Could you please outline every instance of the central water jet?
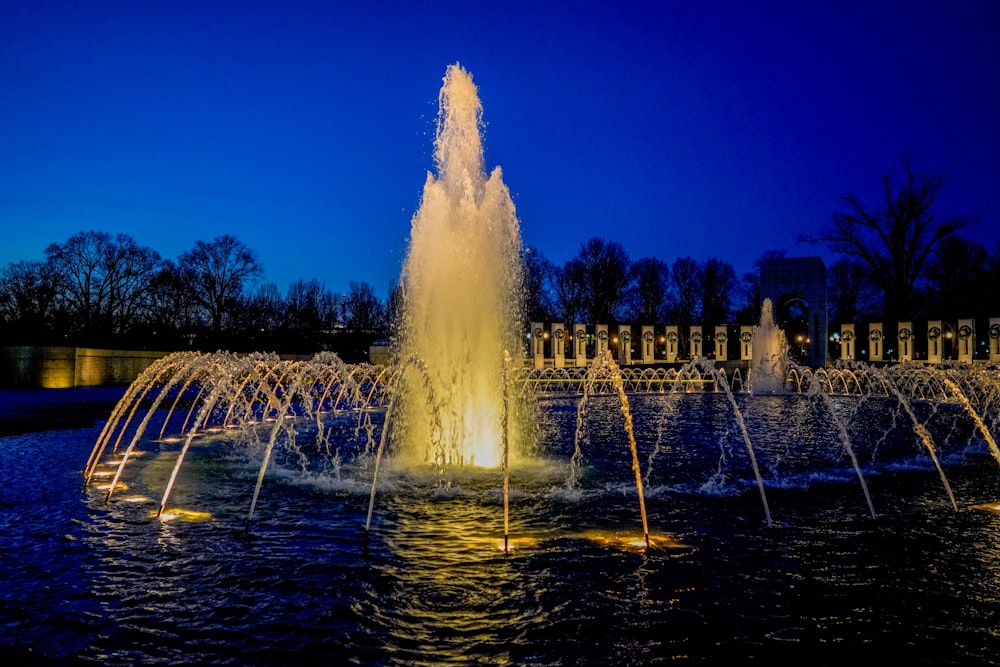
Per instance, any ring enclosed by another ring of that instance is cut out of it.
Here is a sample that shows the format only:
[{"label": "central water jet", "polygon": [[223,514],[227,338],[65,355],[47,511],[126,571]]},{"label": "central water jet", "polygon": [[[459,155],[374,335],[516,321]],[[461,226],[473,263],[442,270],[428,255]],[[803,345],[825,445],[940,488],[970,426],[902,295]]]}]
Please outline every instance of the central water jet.
[{"label": "central water jet", "polygon": [[521,235],[514,206],[499,167],[486,176],[481,135],[482,107],[471,75],[457,63],[448,67],[440,93],[434,158],[438,176],[428,173],[420,207],[413,219],[409,247],[401,278],[404,311],[394,344],[398,359],[416,358],[424,361],[429,373],[424,377],[409,375],[403,379],[398,418],[401,422],[396,450],[400,459],[435,463],[498,466],[502,457],[503,363],[505,350],[516,358],[520,353],[522,321]]}]

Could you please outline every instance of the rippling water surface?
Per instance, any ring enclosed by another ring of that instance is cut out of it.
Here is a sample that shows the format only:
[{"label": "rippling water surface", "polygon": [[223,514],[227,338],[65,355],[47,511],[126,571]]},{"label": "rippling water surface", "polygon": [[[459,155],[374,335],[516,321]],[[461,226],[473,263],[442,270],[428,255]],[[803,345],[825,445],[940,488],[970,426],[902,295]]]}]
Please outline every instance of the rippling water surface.
[{"label": "rippling water surface", "polygon": [[750,456],[727,401],[716,394],[632,397],[653,549],[642,549],[638,502],[618,404],[599,396],[587,407],[580,471],[571,470],[577,414],[573,398],[542,399],[540,455],[512,470],[510,552],[503,552],[502,479],[497,470],[426,469],[381,471],[371,529],[365,533],[372,468],[352,413],[329,418],[339,459],[310,444],[310,426],[298,425],[294,448],[283,445],[265,479],[249,531],[246,521],[262,449],[221,433],[195,441],[167,507],[187,511],[166,522],[153,517],[180,443],[145,441],[109,504],[94,486],[84,489],[81,471],[101,428],[46,432],[0,439],[0,653],[35,664],[426,664],[747,664],[789,659],[839,665],[884,654],[917,664],[997,664],[1000,647],[1000,513],[976,506],[1000,500],[1000,468],[960,414],[924,409],[960,510],[955,512],[930,459],[891,403],[837,403],[877,514],[874,519],[830,413],[802,397],[739,397],[774,524],[768,527]]}]

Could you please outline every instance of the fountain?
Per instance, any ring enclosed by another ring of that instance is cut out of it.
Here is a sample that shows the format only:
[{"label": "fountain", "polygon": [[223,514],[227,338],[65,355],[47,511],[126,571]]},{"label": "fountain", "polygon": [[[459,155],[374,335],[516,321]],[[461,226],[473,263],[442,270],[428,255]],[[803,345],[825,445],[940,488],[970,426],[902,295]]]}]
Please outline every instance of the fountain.
[{"label": "fountain", "polygon": [[[588,367],[527,368],[521,358],[517,218],[498,169],[486,177],[479,130],[481,110],[471,76],[456,64],[445,73],[435,151],[436,176],[428,174],[402,278],[406,311],[388,367],[345,363],[330,353],[292,362],[272,354],[178,353],[155,362],[130,386],[106,423],[94,428],[0,439],[0,628],[0,651],[22,662],[128,664],[160,663],[277,665],[319,660],[380,664],[642,664],[670,660],[725,663],[867,660],[886,651],[915,662],[985,664],[995,661],[1000,568],[1000,447],[1000,376],[994,366],[899,364],[802,368],[784,355],[770,302],[765,302],[746,384],[705,358],[666,367],[626,366],[603,354]],[[67,482],[84,459],[84,491]]]},{"label": "fountain", "polygon": [[775,324],[772,301],[768,298],[762,301],[760,323],[753,328],[752,349],[752,363],[750,371],[750,380],[753,392],[759,394],[779,392],[783,390],[786,371],[788,346],[783,331]]},{"label": "fountain", "polygon": [[[482,108],[471,75],[458,64],[448,67],[441,93],[434,156],[439,176],[427,175],[421,205],[413,220],[409,248],[402,275],[404,314],[397,338],[397,357],[423,359],[428,376],[403,381],[397,418],[401,420],[399,454],[411,460],[496,467],[501,461],[502,368],[504,351],[519,353],[523,316],[520,260],[521,236],[514,207],[498,166],[486,177],[480,131]],[[514,451],[520,451],[514,427]]]}]

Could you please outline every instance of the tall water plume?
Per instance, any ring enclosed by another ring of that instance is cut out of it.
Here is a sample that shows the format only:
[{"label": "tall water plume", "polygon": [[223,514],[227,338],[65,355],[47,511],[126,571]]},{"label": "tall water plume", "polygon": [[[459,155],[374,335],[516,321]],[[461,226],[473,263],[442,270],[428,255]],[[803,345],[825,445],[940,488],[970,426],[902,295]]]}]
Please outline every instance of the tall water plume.
[{"label": "tall water plume", "polygon": [[448,67],[440,93],[434,156],[437,176],[428,173],[419,210],[414,216],[402,278],[404,313],[396,341],[399,360],[422,359],[426,375],[408,374],[401,395],[399,437],[405,439],[398,448],[400,455],[440,463],[457,463],[496,466],[501,460],[503,395],[501,383],[505,350],[517,359],[520,355],[522,321],[521,236],[514,206],[499,167],[486,176],[481,134],[482,107],[471,75],[457,63]]},{"label": "tall water plume", "polygon": [[762,302],[760,322],[753,330],[752,347],[752,364],[750,372],[750,380],[753,393],[773,393],[783,390],[785,377],[785,365],[788,347],[784,332],[775,324],[772,300],[766,297]]}]

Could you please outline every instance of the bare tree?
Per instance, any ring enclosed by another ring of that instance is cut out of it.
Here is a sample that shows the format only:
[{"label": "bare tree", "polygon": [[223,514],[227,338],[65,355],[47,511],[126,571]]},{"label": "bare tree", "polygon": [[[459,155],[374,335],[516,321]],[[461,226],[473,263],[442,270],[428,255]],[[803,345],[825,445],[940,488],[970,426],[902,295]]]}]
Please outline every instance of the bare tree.
[{"label": "bare tree", "polygon": [[139,246],[132,237],[126,234],[119,234],[114,237],[105,232],[88,231],[75,234],[63,243],[52,243],[45,250],[48,266],[59,279],[59,297],[73,317],[77,331],[90,335],[100,335],[123,332],[136,324],[140,314],[144,315],[148,305],[149,288],[156,275],[160,261],[160,255],[151,249]]},{"label": "bare tree", "polygon": [[0,323],[11,332],[27,338],[24,341],[36,343],[51,332],[56,314],[56,300],[58,293],[58,275],[49,269],[47,263],[39,261],[20,261],[9,265],[0,274]]},{"label": "bare tree", "polygon": [[241,297],[246,284],[261,277],[263,272],[255,252],[230,234],[214,238],[212,242],[197,241],[193,249],[185,252],[180,256],[178,263],[195,303],[203,309],[214,333],[220,334],[229,310]]},{"label": "bare tree", "polygon": [[150,286],[157,275],[162,262],[159,253],[147,247],[139,246],[130,235],[119,234],[110,248],[107,271],[109,278],[109,309],[115,332],[121,333],[141,324],[145,324],[150,319]]},{"label": "bare tree", "polygon": [[387,328],[385,307],[375,294],[373,287],[369,283],[350,281],[349,286],[349,292],[344,300],[345,322],[348,329],[358,332],[374,332]]},{"label": "bare tree", "polygon": [[694,321],[698,307],[698,297],[701,278],[701,272],[697,262],[689,257],[675,259],[671,269],[671,278],[674,288],[672,296],[674,297],[670,308],[673,321],[683,328],[689,327]]},{"label": "bare tree", "polygon": [[647,324],[654,324],[662,322],[665,318],[665,313],[670,284],[670,270],[668,265],[661,260],[649,256],[635,261],[632,265],[631,269],[633,285],[633,303],[631,316],[634,321]]},{"label": "bare tree", "polygon": [[702,322],[704,326],[711,327],[729,321],[733,294],[737,287],[738,282],[736,276],[735,270],[731,265],[716,258],[710,258],[701,266],[702,308]]},{"label": "bare tree", "polygon": [[285,301],[277,285],[273,282],[259,283],[249,294],[244,296],[240,307],[232,312],[230,318],[230,328],[241,336],[239,343],[250,348],[259,349],[263,346],[273,347],[279,342],[285,341],[278,335],[285,332],[286,312]]},{"label": "bare tree", "polygon": [[624,248],[617,242],[599,238],[592,238],[581,245],[581,249],[574,261],[578,263],[584,283],[583,302],[584,309],[594,323],[616,321],[619,309],[622,305],[630,278],[630,261]]},{"label": "bare tree", "polygon": [[841,259],[829,267],[827,281],[829,300],[834,321],[847,322],[856,320],[861,316],[868,316],[881,309],[880,301],[873,284],[869,279],[867,267],[856,260]]},{"label": "bare tree", "polygon": [[937,315],[949,319],[973,316],[987,316],[993,313],[985,309],[987,302],[982,293],[983,286],[996,284],[989,281],[989,257],[985,247],[976,242],[953,236],[942,241],[928,262],[927,275],[932,301],[931,306]]},{"label": "bare tree", "polygon": [[550,261],[545,258],[540,252],[532,248],[525,248],[521,254],[525,312],[529,321],[546,321],[552,318],[553,305],[548,286],[553,279],[555,269]]},{"label": "bare tree", "polygon": [[296,333],[301,336],[308,336],[316,332],[332,326],[329,315],[327,303],[333,298],[319,281],[315,279],[307,281],[301,279],[294,282],[289,286],[285,300],[285,307],[284,328]]},{"label": "bare tree", "polygon": [[585,283],[583,266],[579,261],[571,260],[564,265],[553,270],[552,284],[556,302],[555,306],[556,314],[561,317],[568,326],[572,326],[585,317],[584,308],[584,293],[586,288]]},{"label": "bare tree", "polygon": [[180,269],[174,261],[165,260],[150,285],[150,321],[156,326],[179,335],[189,334],[199,320],[195,305]]},{"label": "bare tree", "polygon": [[939,190],[944,182],[943,178],[914,173],[909,163],[904,161],[906,175],[904,183],[898,190],[894,189],[888,174],[883,177],[884,207],[876,210],[869,209],[854,195],[848,194],[844,198],[849,210],[833,214],[833,228],[821,230],[820,236],[802,240],[826,243],[834,251],[858,259],[869,269],[871,278],[883,292],[887,319],[892,322],[910,317],[918,281],[924,274],[928,259],[941,242],[966,225],[962,220],[937,221],[931,210]]}]

